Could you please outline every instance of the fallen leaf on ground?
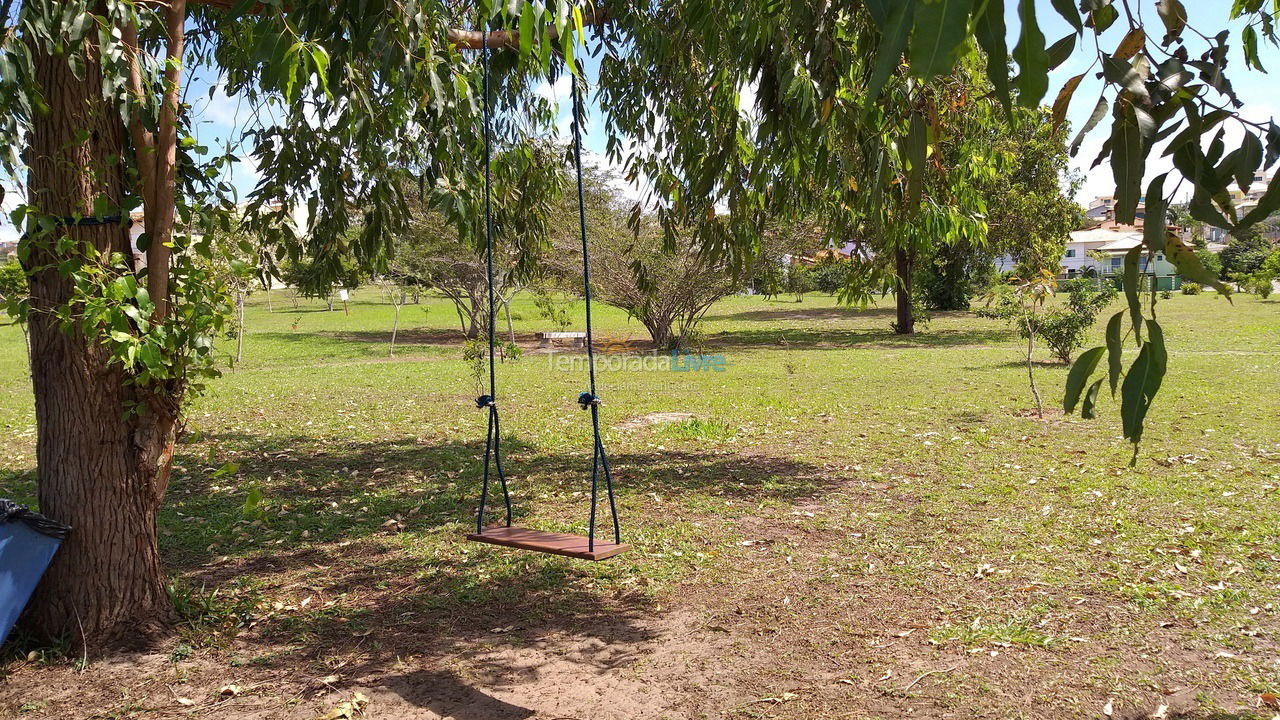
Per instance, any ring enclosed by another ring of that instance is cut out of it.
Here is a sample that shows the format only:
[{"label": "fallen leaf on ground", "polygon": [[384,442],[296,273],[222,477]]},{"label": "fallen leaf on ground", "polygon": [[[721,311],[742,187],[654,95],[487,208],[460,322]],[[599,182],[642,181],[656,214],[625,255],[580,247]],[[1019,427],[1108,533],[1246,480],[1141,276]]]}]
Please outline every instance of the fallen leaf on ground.
[{"label": "fallen leaf on ground", "polygon": [[1113,701],[1109,698],[1102,709],[1102,712],[1105,716],[1110,717],[1113,715],[1114,710],[1113,705]]},{"label": "fallen leaf on ground", "polygon": [[362,715],[364,707],[368,704],[369,698],[360,692],[356,692],[351,699],[343,701],[327,713],[319,717],[317,720],[352,720]]}]

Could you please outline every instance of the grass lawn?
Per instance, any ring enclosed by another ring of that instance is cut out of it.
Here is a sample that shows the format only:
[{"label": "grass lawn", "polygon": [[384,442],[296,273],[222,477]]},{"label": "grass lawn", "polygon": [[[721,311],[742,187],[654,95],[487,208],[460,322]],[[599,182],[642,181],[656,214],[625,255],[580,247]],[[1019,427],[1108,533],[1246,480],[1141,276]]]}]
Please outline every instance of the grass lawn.
[{"label": "grass lawn", "polygon": [[[629,554],[598,565],[463,542],[477,501],[485,426],[451,306],[437,298],[404,307],[396,357],[387,357],[392,307],[372,291],[357,293],[348,314],[276,292],[271,313],[260,295],[250,299],[244,359],[191,407],[160,529],[184,626],[172,641],[136,654],[84,663],[52,649],[10,642],[0,666],[0,718],[312,718],[359,708],[370,718],[999,718],[1105,717],[1271,718],[1280,684],[1280,352],[1280,301],[1177,295],[1157,306],[1172,358],[1134,469],[1110,398],[1097,421],[1034,412],[1016,337],[1004,325],[965,313],[940,313],[914,338],[892,336],[890,304],[852,312],[826,297],[725,299],[707,317],[708,354],[724,355],[723,371],[672,372],[664,356],[604,355],[598,384]],[[533,333],[548,329],[527,300],[516,299],[513,322],[525,355],[498,368],[507,464],[519,525],[580,532],[586,523],[591,424],[575,402],[587,381],[577,352],[538,353]],[[5,327],[0,330],[0,495],[33,501],[34,425],[21,334]],[[645,337],[643,328],[612,308],[599,309],[598,339],[614,348]],[[1067,369],[1045,358],[1035,369],[1047,404],[1056,408]],[[686,421],[646,424],[652,413],[691,413]]]}]

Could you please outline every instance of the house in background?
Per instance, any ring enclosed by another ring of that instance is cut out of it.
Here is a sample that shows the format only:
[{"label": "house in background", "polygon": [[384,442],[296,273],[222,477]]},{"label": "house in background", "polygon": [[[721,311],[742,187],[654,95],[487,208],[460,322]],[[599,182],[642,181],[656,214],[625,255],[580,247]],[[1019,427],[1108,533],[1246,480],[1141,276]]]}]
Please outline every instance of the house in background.
[{"label": "house in background", "polygon": [[[1143,231],[1141,226],[1121,225],[1111,222],[1092,228],[1071,233],[1061,262],[1060,275],[1067,277],[1086,276],[1106,276],[1122,274],[1124,257],[1132,248],[1142,245]],[[1140,272],[1160,279],[1176,276],[1176,267],[1161,252],[1155,254],[1154,262],[1149,265],[1149,259],[1144,255],[1141,260]]]},{"label": "house in background", "polygon": [[[1115,201],[1114,196],[1100,196],[1091,201],[1085,213],[1086,218],[1096,223],[1115,222]],[[1136,217],[1139,221],[1145,218],[1145,196],[1139,199],[1136,211]]]},{"label": "house in background", "polygon": [[[1124,256],[1133,248],[1142,244],[1143,230],[1141,224],[1135,226],[1121,225],[1111,221],[1105,221],[1093,227],[1071,233],[1059,264],[1058,279],[1081,277],[1117,277],[1123,274]],[[1155,278],[1157,289],[1176,289],[1180,283],[1176,278],[1176,267],[1161,253],[1156,253],[1152,263],[1144,253],[1141,260],[1140,272],[1144,275]],[[1001,272],[1013,270],[1016,264],[1011,256],[1003,256],[997,260],[997,269]]]}]

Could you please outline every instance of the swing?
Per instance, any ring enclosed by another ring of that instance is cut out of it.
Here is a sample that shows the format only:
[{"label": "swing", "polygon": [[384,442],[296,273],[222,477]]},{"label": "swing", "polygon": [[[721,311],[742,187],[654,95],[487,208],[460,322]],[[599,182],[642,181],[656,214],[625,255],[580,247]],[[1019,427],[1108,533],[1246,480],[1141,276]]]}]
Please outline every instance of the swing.
[{"label": "swing", "polygon": [[[579,86],[575,79],[572,83],[573,138],[584,275],[584,294],[586,306],[586,347],[589,371],[589,390],[580,394],[578,401],[583,410],[590,410],[594,437],[591,483],[591,504],[587,536],[522,528],[512,525],[512,504],[501,460],[500,443],[500,421],[496,399],[495,362],[495,295],[493,283],[493,222],[491,210],[491,142],[489,94],[490,52],[487,29],[482,38],[483,70],[483,111],[485,182],[486,255],[489,310],[488,337],[489,393],[476,399],[477,408],[488,409],[488,424],[481,496],[476,519],[476,531],[465,537],[471,541],[592,561],[604,560],[627,551],[631,546],[621,543],[619,522],[610,468],[601,437],[592,338],[590,272],[582,174],[580,129],[582,117]],[[485,527],[485,511],[492,466],[501,485],[506,513],[505,525]],[[613,524],[613,542],[599,541],[595,538],[599,477],[603,473]]]}]

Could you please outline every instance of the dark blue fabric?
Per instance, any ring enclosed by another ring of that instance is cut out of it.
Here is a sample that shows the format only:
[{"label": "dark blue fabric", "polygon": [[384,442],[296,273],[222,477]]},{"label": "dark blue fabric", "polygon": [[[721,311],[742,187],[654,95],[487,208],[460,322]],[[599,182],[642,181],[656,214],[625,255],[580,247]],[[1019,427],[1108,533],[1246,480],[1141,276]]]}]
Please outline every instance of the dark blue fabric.
[{"label": "dark blue fabric", "polygon": [[4,642],[62,541],[33,529],[25,521],[0,522],[0,645]]}]

